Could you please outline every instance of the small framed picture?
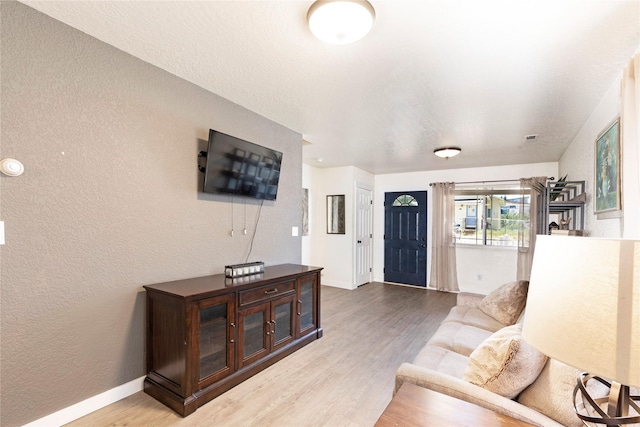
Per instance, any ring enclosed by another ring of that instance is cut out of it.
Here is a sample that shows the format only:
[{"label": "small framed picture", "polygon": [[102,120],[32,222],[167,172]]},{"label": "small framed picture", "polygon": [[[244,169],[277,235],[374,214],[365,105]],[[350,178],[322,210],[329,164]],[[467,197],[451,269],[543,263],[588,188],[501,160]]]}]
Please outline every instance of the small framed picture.
[{"label": "small framed picture", "polygon": [[594,211],[596,214],[613,211],[621,211],[620,165],[621,160],[620,151],[620,120],[617,116],[598,136],[595,143],[595,168]]}]

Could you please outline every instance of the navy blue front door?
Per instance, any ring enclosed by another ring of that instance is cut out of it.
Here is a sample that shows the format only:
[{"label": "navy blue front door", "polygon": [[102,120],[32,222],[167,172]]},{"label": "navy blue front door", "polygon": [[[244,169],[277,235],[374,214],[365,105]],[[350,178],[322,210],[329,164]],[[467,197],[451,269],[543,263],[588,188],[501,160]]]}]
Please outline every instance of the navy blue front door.
[{"label": "navy blue front door", "polygon": [[384,266],[384,281],[426,287],[427,225],[427,191],[414,191],[412,192],[391,192],[385,193],[385,223],[384,246],[385,259]]}]

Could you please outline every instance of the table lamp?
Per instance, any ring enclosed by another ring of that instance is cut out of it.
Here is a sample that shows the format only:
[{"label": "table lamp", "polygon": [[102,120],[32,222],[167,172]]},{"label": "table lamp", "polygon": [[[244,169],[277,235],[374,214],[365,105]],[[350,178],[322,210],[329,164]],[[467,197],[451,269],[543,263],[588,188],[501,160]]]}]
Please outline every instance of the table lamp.
[{"label": "table lamp", "polygon": [[[634,240],[542,235],[537,237],[529,287],[522,338],[548,356],[586,372],[579,375],[574,393],[574,406],[578,417],[586,424],[623,425],[640,422],[640,396],[630,396],[630,387],[640,387],[640,241]],[[608,387],[608,396],[591,396],[586,384],[591,381],[596,381]]]}]

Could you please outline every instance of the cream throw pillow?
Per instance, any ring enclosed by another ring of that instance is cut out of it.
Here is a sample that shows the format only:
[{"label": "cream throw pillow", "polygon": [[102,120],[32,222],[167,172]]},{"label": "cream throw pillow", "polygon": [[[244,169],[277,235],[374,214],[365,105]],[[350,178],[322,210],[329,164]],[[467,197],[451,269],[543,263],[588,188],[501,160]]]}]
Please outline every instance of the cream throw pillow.
[{"label": "cream throw pillow", "polygon": [[492,335],[471,353],[468,365],[465,371],[464,380],[511,399],[515,398],[518,394],[536,380],[543,368],[547,360],[546,356],[524,341],[522,337],[522,325],[518,324],[503,328]]},{"label": "cream throw pillow", "polygon": [[519,395],[517,400],[522,404],[532,408],[544,414],[562,424],[569,427],[579,427],[584,425],[580,419],[576,416],[573,404],[573,390],[576,384],[576,379],[580,371],[574,368],[564,364],[554,359],[550,359],[544,368],[536,381]]},{"label": "cream throw pillow", "polygon": [[[549,359],[544,368],[537,379],[518,396],[517,401],[522,404],[538,411],[567,427],[582,427],[586,425],[577,417],[573,404],[573,391],[575,387],[577,378],[581,371],[554,359]],[[592,381],[587,384],[587,389],[590,395],[599,397],[608,395],[608,388],[596,381]]]},{"label": "cream throw pillow", "polygon": [[525,305],[529,282],[527,281],[515,281],[503,285],[493,291],[483,298],[479,305],[480,310],[502,323],[506,325],[511,325],[516,322]]}]

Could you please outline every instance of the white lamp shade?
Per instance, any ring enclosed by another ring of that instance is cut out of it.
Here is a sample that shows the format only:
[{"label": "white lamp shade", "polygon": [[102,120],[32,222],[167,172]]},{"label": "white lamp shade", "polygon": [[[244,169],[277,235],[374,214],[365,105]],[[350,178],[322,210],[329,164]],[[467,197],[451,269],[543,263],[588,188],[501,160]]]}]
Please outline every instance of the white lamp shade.
[{"label": "white lamp shade", "polygon": [[328,43],[337,44],[347,44],[352,43],[361,39],[371,30],[375,17],[375,12],[369,1],[347,0],[338,0],[328,1],[318,0],[310,7],[307,17],[311,32],[319,39]]},{"label": "white lamp shade", "polygon": [[604,239],[545,235],[537,237],[528,293],[523,332],[523,336],[526,341],[548,356],[592,374],[633,387],[640,387],[640,240]]}]

